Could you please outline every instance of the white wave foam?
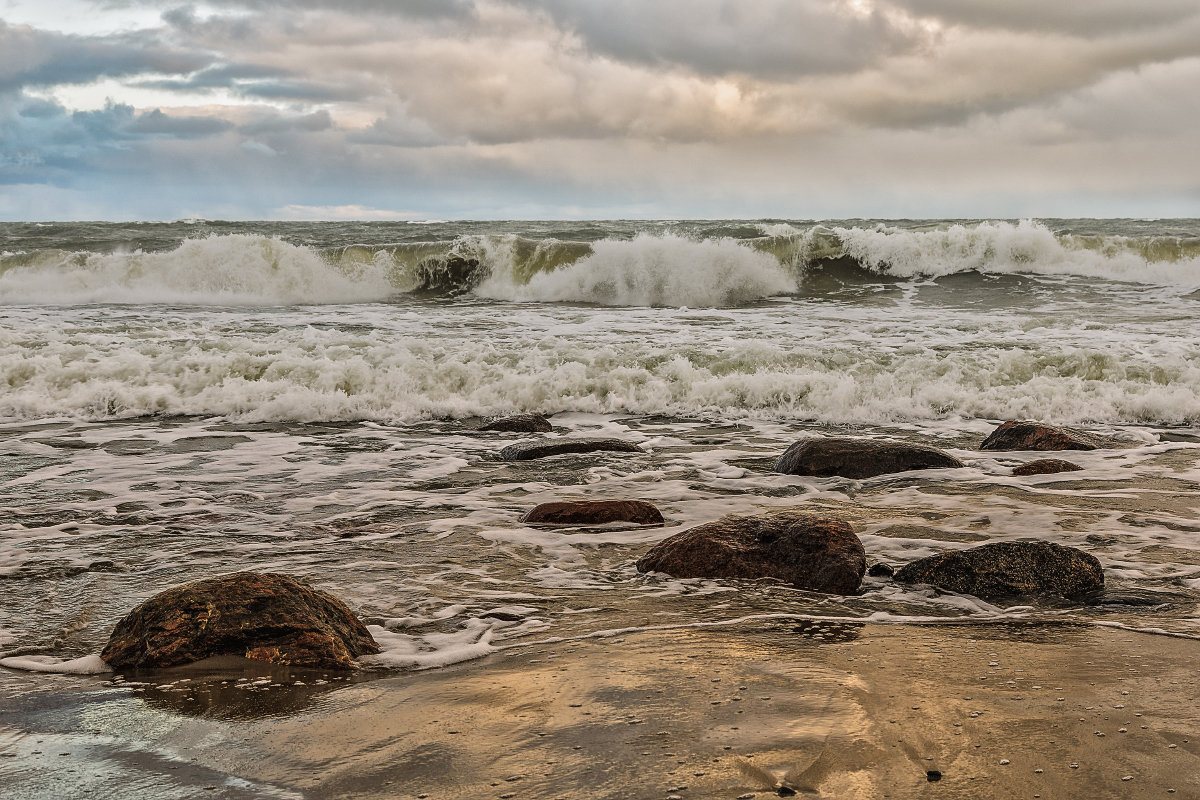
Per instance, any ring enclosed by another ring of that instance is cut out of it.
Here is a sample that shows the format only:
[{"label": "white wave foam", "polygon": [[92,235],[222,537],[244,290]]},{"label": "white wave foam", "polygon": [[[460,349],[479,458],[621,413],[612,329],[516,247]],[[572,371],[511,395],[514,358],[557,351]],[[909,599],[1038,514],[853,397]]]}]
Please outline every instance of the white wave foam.
[{"label": "white wave foam", "polygon": [[1039,221],[1022,220],[1018,223],[984,222],[969,226],[958,224],[935,230],[913,230],[883,226],[872,228],[830,228],[841,241],[843,252],[871,269],[899,277],[937,277],[972,271],[988,274],[1027,274],[1057,276],[1072,275],[1118,281],[1162,285],[1200,286],[1200,259],[1181,250],[1161,260],[1148,260],[1141,251],[1143,243],[1114,236],[1094,243],[1077,237],[1059,237]]},{"label": "white wave foam", "polygon": [[133,304],[234,305],[282,305],[371,302],[386,299],[397,292],[387,280],[391,259],[352,263],[336,269],[312,249],[290,244],[276,238],[236,234],[186,240],[175,251],[154,253],[75,254],[49,250],[33,262],[11,267],[0,274],[0,303],[16,305]]},{"label": "white wave foam", "polygon": [[71,660],[64,660],[49,656],[31,656],[0,658],[0,666],[25,671],[50,673],[59,674],[98,674],[112,671],[111,667],[96,654],[86,656]]},{"label": "white wave foam", "polygon": [[796,289],[795,280],[787,274],[776,259],[730,239],[707,239],[699,241],[669,234],[660,236],[641,234],[630,241],[606,239],[594,243],[591,254],[550,272],[535,273],[524,286],[514,279],[511,269],[494,269],[491,277],[475,290],[478,295],[491,298],[527,302],[583,302],[609,306],[730,307],[792,292]]}]

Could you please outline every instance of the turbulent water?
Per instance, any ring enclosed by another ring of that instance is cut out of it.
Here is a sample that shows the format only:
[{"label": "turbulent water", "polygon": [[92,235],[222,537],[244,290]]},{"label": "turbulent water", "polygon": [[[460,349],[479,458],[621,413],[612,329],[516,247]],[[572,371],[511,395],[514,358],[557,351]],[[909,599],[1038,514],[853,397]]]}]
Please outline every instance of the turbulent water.
[{"label": "turbulent water", "polygon": [[[183,581],[246,568],[299,574],[345,598],[374,625],[387,666],[433,666],[540,639],[771,616],[967,621],[1033,615],[1199,636],[1200,560],[1200,220],[809,222],[767,221],[524,223],[328,223],[0,224],[0,398],[4,519],[0,542],[0,653],[25,653],[23,664],[97,653],[114,621],[145,596]],[[849,519],[873,560],[893,563],[986,541],[1042,538],[1087,548],[1104,563],[1111,593],[1103,605],[1000,608],[969,598],[868,579],[860,597],[830,598],[781,587],[637,575],[632,564],[653,541],[723,514],[800,506]],[[948,448],[966,467],[857,481],[774,475],[771,461],[799,436],[833,432],[907,439]],[[980,453],[976,446],[997,422],[1013,417],[1076,425],[1108,438],[1107,449],[1071,455],[1083,472],[1013,479],[1010,468],[1034,454]],[[493,457],[518,435],[474,433],[481,418],[514,412],[553,414],[558,436],[608,435],[639,442],[646,454],[598,454],[513,464]],[[656,502],[669,520],[666,529],[537,530],[517,521],[537,501],[634,496]]]}]

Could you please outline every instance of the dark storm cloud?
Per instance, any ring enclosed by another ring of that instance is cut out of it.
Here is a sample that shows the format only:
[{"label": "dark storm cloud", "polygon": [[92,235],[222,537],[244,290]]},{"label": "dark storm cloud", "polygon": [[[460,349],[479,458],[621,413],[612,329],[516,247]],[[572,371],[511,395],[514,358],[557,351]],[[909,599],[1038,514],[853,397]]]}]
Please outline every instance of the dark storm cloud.
[{"label": "dark storm cloud", "polygon": [[24,26],[11,26],[0,19],[0,92],[28,86],[46,86],[87,83],[103,77],[121,77],[148,73],[165,74],[188,74],[210,65],[214,59],[212,55],[186,47],[171,46],[134,34],[94,37],[71,35],[39,30]]}]

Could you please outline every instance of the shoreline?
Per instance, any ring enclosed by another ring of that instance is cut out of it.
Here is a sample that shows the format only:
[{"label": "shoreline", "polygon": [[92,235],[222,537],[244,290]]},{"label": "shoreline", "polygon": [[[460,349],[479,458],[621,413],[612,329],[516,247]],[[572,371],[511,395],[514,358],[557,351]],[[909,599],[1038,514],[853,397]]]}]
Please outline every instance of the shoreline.
[{"label": "shoreline", "polygon": [[469,798],[703,798],[776,797],[767,774],[832,797],[1060,798],[1188,797],[1200,772],[1200,681],[1193,676],[1200,642],[1098,626],[1005,622],[964,625],[897,625],[758,619],[753,627],[674,628],[525,646],[444,668],[380,676],[362,673],[347,680],[258,666],[213,672],[174,670],[112,687],[97,679],[59,678],[57,692],[32,685],[8,698],[0,715],[0,775],[15,797],[86,795],[90,797]]}]

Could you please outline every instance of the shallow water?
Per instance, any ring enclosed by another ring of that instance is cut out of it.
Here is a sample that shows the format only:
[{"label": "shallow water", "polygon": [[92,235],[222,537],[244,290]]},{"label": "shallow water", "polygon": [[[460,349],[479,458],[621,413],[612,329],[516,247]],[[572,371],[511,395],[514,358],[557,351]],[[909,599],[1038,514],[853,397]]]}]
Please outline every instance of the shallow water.
[{"label": "shallow water", "polygon": [[[434,667],[546,639],[754,618],[924,620],[1054,619],[1200,636],[1195,611],[1200,592],[1200,348],[1191,325],[1200,307],[1199,222],[1080,221],[1033,223],[479,223],[430,226],[231,224],[3,226],[0,278],[0,498],[8,512],[0,537],[0,652],[66,660],[98,652],[116,620],[144,597],[185,581],[247,568],[297,574],[345,599],[371,623],[386,652],[374,662],[390,667]],[[1082,607],[1045,601],[1013,609],[869,578],[858,597],[836,598],[767,585],[637,575],[632,564],[654,541],[723,515],[796,506],[848,519],[873,560],[895,563],[980,542],[1036,538],[1082,547],[1101,559],[1110,589],[1105,603]],[[857,481],[774,475],[770,464],[797,437],[830,433],[900,438],[947,448],[966,467]],[[1077,424],[1107,439],[1101,451],[1068,454],[1082,472],[1013,479],[1010,467],[1037,454],[978,452],[979,441],[1006,417]],[[520,435],[475,433],[485,416],[528,411],[552,414],[557,436],[614,436],[641,444],[645,454],[595,454],[507,464],[493,455]],[[517,520],[538,501],[581,498],[645,498],[668,518],[663,528],[535,530]],[[407,292],[432,262],[446,267],[465,252],[482,272],[444,292]]]}]

